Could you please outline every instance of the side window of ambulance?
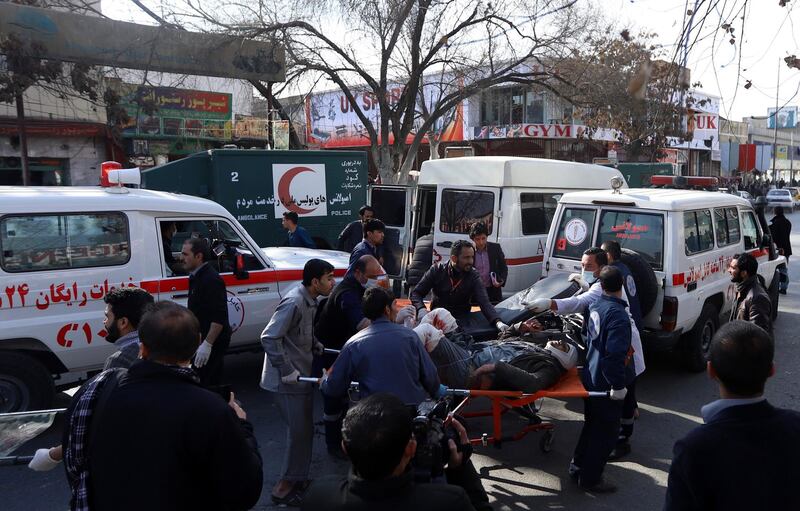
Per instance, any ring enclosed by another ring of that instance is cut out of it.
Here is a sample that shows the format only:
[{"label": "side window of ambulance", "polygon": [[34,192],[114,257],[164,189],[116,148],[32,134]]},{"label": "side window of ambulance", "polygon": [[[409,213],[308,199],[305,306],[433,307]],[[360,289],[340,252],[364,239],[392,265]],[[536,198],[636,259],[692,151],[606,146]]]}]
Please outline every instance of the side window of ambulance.
[{"label": "side window of ambulance", "polygon": [[[222,243],[234,250],[236,254],[243,255],[244,269],[248,271],[260,270],[264,268],[263,264],[253,255],[251,248],[239,235],[233,227],[225,220],[213,219],[202,219],[204,220],[176,221],[177,230],[172,241],[172,247],[181,247],[185,240],[194,237],[205,238],[215,246]],[[235,263],[235,256],[231,253],[225,253],[216,258],[214,263],[219,273],[230,273],[234,271]]]},{"label": "side window of ambulance", "polygon": [[729,207],[727,208],[718,208],[714,209],[714,221],[717,244],[720,247],[726,246],[738,243],[741,239],[740,232],[740,225],[736,207]]},{"label": "side window of ambulance", "polygon": [[590,247],[592,242],[595,216],[595,210],[567,208],[564,211],[560,220],[556,238],[555,246],[552,253],[554,257],[558,257],[570,259],[580,260],[584,251]]},{"label": "side window of ambulance", "polygon": [[684,231],[685,251],[686,255],[690,255],[710,250],[714,247],[714,239],[711,216],[711,210],[704,209],[704,210],[690,211],[684,212]]},{"label": "side window of ambulance", "polygon": [[520,193],[522,234],[525,235],[542,235],[548,233],[556,210],[557,203],[562,194],[543,193]]},{"label": "side window of ambulance", "polygon": [[0,219],[0,265],[6,272],[18,272],[56,270],[123,265],[128,262],[130,255],[130,243],[127,217],[120,212],[102,213],[9,216]]},{"label": "side window of ambulance", "polygon": [[485,223],[490,234],[493,232],[494,192],[446,189],[442,191],[440,223],[440,230],[445,233],[468,234],[472,225],[477,222]]},{"label": "side window of ambulance", "polygon": [[742,223],[741,227],[742,235],[744,238],[744,246],[745,250],[749,250],[757,248],[759,244],[758,228],[754,214],[752,211],[746,211],[742,213]]}]

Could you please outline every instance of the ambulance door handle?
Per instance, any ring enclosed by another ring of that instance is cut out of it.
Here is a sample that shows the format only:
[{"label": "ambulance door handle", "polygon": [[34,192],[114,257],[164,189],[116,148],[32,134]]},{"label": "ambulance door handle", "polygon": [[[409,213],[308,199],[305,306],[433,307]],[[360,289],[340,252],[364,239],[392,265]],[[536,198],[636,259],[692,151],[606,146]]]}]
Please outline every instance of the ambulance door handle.
[{"label": "ambulance door handle", "polygon": [[243,290],[238,293],[240,295],[244,295],[258,293],[268,292],[270,291],[270,287],[260,287],[256,288],[251,288]]},{"label": "ambulance door handle", "polygon": [[190,297],[188,293],[185,294],[178,294],[172,295],[172,298],[175,299],[182,299]]},{"label": "ambulance door handle", "polygon": [[452,246],[452,241],[446,241],[442,242],[436,243],[437,246],[447,248],[451,248]]}]

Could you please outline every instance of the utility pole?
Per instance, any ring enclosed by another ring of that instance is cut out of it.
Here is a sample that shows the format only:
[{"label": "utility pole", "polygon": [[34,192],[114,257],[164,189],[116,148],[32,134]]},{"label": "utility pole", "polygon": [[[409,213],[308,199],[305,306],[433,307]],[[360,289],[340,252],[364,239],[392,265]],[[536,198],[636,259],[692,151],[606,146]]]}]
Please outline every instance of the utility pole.
[{"label": "utility pole", "polygon": [[776,178],[777,172],[777,145],[778,123],[779,96],[780,74],[780,58],[778,62],[776,97],[776,108],[775,112],[773,116],[774,130],[773,151],[773,177],[772,175],[773,182]]},{"label": "utility pole", "polygon": [[28,157],[27,135],[25,128],[25,117],[24,110],[23,93],[19,92],[15,97],[16,103],[18,130],[20,142],[20,150],[22,173],[22,182],[23,186],[28,186],[30,183],[30,177]]}]

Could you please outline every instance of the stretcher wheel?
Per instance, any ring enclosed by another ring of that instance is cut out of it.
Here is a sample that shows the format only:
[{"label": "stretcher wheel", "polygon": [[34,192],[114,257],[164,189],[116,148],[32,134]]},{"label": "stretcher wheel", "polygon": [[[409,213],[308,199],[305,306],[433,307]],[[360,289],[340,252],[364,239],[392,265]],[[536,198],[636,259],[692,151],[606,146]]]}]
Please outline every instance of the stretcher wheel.
[{"label": "stretcher wheel", "polygon": [[546,430],[543,434],[539,442],[539,446],[540,450],[544,453],[548,453],[552,451],[552,448],[554,440],[554,434],[552,430]]}]

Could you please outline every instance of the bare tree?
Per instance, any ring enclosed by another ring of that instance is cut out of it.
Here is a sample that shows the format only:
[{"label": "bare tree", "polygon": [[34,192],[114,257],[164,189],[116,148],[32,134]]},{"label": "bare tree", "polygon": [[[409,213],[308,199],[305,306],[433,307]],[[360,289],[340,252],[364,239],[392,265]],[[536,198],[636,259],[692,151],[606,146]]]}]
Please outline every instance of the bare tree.
[{"label": "bare tree", "polygon": [[[493,2],[454,0],[286,0],[268,3],[262,1],[227,4],[223,15],[214,6],[218,4],[199,0],[175,0],[170,6],[169,20],[194,25],[196,29],[221,31],[255,39],[268,38],[286,45],[289,72],[301,85],[320,74],[340,89],[369,137],[371,155],[384,182],[404,182],[420,146],[443,118],[452,114],[463,100],[490,87],[503,84],[536,84],[549,89],[560,79],[549,70],[566,55],[591,17],[576,7],[577,0],[500,0]],[[359,100],[366,94],[376,106],[377,115],[370,115]],[[420,111],[420,101],[425,96],[436,99]],[[429,86],[440,93],[425,95]],[[446,83],[435,81],[442,76]]]}]

